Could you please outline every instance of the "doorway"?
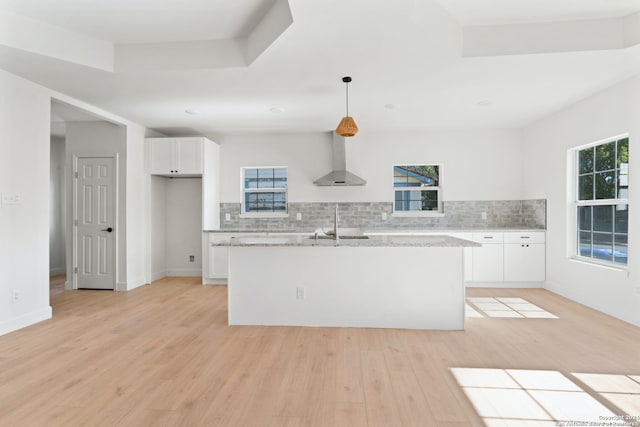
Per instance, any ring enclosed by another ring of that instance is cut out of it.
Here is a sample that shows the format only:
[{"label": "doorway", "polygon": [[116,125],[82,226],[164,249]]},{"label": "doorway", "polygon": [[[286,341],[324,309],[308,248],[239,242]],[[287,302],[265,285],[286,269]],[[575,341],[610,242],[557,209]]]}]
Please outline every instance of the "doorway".
[{"label": "doorway", "polygon": [[125,193],[117,186],[122,184],[122,172],[117,166],[126,149],[126,126],[63,101],[51,99],[51,143],[50,230],[50,297],[58,296],[64,291],[78,288],[118,290],[118,268],[123,264],[117,262],[124,236],[116,225],[120,214],[118,195]]}]

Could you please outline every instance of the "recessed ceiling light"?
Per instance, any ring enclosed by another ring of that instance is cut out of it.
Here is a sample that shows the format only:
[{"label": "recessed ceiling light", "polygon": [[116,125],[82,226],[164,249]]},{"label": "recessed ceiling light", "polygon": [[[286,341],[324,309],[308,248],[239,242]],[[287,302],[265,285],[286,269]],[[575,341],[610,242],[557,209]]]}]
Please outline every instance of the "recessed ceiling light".
[{"label": "recessed ceiling light", "polygon": [[393,104],[392,103],[384,105],[384,108],[390,110],[394,110],[399,108],[401,107],[397,104]]},{"label": "recessed ceiling light", "polygon": [[486,99],[478,102],[477,105],[483,107],[488,107],[488,106],[492,105],[493,101]]},{"label": "recessed ceiling light", "polygon": [[186,109],[184,112],[187,114],[192,115],[197,115],[201,114],[201,112],[197,110],[190,109]]},{"label": "recessed ceiling light", "polygon": [[285,109],[281,107],[273,107],[269,109],[272,113],[277,114],[281,113],[285,111]]}]

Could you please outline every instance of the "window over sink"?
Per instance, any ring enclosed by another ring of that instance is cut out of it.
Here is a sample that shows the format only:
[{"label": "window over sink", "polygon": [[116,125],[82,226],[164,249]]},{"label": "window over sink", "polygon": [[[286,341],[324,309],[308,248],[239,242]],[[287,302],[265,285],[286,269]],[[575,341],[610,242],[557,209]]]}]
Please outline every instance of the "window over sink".
[{"label": "window over sink", "polygon": [[393,185],[394,197],[393,208],[394,214],[406,214],[410,215],[431,214],[435,214],[442,213],[441,182],[441,165],[433,164],[423,164],[419,165],[393,165]]},{"label": "window over sink", "polygon": [[242,214],[260,216],[287,215],[287,198],[288,180],[287,167],[244,167],[241,169],[242,181]]}]

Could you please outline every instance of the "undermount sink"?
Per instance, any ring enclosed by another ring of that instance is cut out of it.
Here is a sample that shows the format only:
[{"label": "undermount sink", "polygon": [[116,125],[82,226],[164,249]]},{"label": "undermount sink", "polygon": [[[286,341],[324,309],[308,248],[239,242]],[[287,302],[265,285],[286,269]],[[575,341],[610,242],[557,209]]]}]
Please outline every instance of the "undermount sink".
[{"label": "undermount sink", "polygon": [[289,239],[281,237],[259,236],[253,237],[241,237],[237,238],[237,241],[242,244],[249,245],[276,245],[280,244],[284,245],[289,243]]},{"label": "undermount sink", "polygon": [[[363,235],[340,235],[339,233],[339,239],[369,239],[369,236]],[[333,240],[335,236],[331,235],[318,235],[317,237],[318,239],[329,240],[329,239]],[[310,236],[311,239],[315,239],[315,236]]]},{"label": "undermount sink", "polygon": [[[365,236],[361,228],[342,228],[338,227],[338,235],[340,239],[368,239],[368,236]],[[334,239],[334,229],[329,229],[319,228],[314,231],[313,239],[317,235],[319,239]]]}]

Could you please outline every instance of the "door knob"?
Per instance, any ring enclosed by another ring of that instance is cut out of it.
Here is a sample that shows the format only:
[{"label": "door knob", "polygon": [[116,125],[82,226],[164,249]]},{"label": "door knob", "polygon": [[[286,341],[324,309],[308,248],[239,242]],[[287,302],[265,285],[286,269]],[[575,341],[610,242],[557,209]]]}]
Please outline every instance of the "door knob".
[{"label": "door knob", "polygon": [[107,227],[109,228],[103,229],[100,231],[105,231],[110,233],[114,230],[113,229],[112,227]]}]

